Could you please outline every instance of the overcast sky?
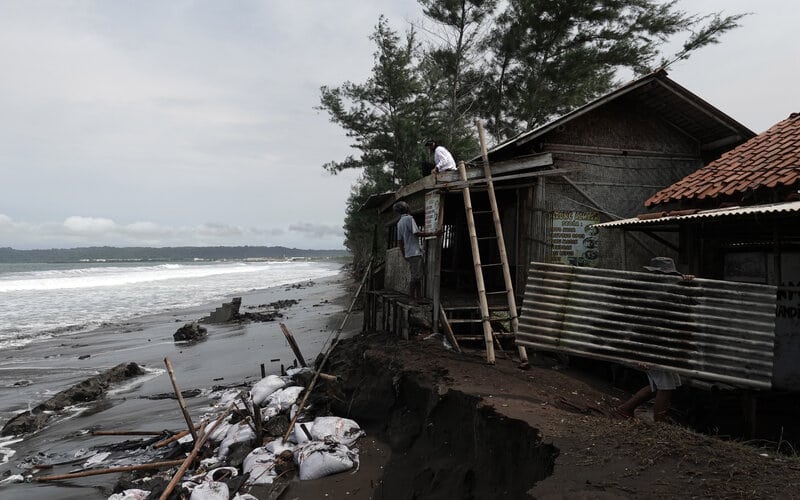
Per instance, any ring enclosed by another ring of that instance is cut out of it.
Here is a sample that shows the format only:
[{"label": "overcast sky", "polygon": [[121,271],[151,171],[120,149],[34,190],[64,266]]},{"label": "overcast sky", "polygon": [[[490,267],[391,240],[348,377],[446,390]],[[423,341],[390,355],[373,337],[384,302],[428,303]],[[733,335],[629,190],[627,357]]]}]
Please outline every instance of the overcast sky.
[{"label": "overcast sky", "polygon": [[[99,245],[135,246],[216,245],[280,245],[304,248],[341,248],[345,202],[357,172],[331,176],[320,165],[351,155],[348,138],[318,110],[319,86],[366,79],[371,69],[374,47],[368,37],[381,13],[401,30],[421,15],[414,0],[258,1],[113,1],[70,1],[0,0],[0,247],[41,248]],[[680,6],[692,12],[753,12],[736,32],[669,70],[671,78],[758,133],[799,109],[800,54],[795,36],[800,16],[793,0],[684,0]]]}]

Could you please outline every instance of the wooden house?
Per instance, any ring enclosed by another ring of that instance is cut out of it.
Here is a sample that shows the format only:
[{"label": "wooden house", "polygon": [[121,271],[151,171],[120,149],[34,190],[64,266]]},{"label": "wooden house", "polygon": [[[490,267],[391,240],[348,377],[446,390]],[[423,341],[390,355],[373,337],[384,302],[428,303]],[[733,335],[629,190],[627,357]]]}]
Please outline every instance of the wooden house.
[{"label": "wooden house", "polygon": [[[750,130],[658,71],[629,83],[562,117],[490,149],[488,155],[515,293],[522,302],[529,263],[533,261],[621,269],[644,264],[654,255],[676,256],[677,235],[646,236],[627,232],[609,234],[596,231],[593,224],[628,218],[643,212],[642,201],[756,135]],[[407,287],[406,266],[396,246],[396,217],[391,206],[400,199],[407,202],[420,227],[433,220],[443,229],[442,237],[428,240],[426,295],[450,312],[450,316],[465,322],[463,336],[476,333],[467,327],[476,305],[476,281],[468,234],[462,188],[470,186],[478,235],[487,232],[491,221],[476,214],[488,209],[486,181],[480,157],[469,162],[466,184],[455,171],[431,175],[393,192],[371,198],[362,210],[378,210],[384,217],[383,233],[387,241],[384,288],[402,293]],[[496,241],[480,241],[482,263],[490,264],[499,258]],[[487,267],[485,279],[487,292],[503,289],[502,274]]]}]

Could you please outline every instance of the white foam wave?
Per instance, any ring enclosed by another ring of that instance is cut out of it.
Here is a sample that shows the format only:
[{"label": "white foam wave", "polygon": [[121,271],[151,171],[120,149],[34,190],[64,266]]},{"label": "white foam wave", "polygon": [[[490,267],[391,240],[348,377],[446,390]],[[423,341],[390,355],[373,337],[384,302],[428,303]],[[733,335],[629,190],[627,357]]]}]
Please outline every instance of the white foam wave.
[{"label": "white foam wave", "polygon": [[154,266],[114,267],[96,267],[62,270],[51,270],[28,273],[9,274],[0,278],[0,292],[15,292],[33,290],[49,290],[109,287],[187,278],[201,278],[228,274],[258,272],[272,268],[275,264],[268,263],[256,265],[241,263],[217,263],[212,265],[198,265],[166,264]]}]

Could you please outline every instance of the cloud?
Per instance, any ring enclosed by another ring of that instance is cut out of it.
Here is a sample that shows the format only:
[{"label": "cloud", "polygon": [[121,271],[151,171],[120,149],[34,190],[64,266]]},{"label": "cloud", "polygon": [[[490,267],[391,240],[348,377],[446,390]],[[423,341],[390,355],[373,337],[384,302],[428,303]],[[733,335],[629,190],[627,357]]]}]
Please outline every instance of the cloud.
[{"label": "cloud", "polygon": [[342,247],[342,230],[334,226],[305,223],[291,224],[287,227],[254,227],[210,222],[194,225],[169,226],[150,221],[140,221],[122,224],[105,217],[69,216],[61,223],[35,223],[16,221],[6,214],[0,214],[0,238],[4,243],[16,248],[35,248],[44,246],[57,247],[96,246],[108,245],[115,246],[227,246],[231,245],[272,246],[287,246],[318,249],[333,249]]},{"label": "cloud", "polygon": [[113,220],[105,218],[100,218],[76,216],[71,216],[66,219],[63,224],[64,228],[69,232],[72,232],[80,234],[100,234],[115,231],[117,228],[116,224]]},{"label": "cloud", "polygon": [[328,236],[336,236],[343,237],[343,228],[334,226],[309,223],[296,223],[289,225],[289,231],[291,231],[317,238]]}]

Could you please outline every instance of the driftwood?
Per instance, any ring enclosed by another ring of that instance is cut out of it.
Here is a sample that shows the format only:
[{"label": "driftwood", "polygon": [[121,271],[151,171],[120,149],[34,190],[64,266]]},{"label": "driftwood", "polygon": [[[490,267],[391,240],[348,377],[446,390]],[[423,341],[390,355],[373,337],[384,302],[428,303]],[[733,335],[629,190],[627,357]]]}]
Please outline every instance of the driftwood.
[{"label": "driftwood", "polygon": [[168,431],[105,431],[92,431],[92,436],[159,436],[170,432]]},{"label": "driftwood", "polygon": [[117,467],[103,469],[89,470],[79,472],[60,475],[46,476],[34,479],[38,482],[43,482],[68,479],[114,473],[153,469],[173,466],[181,464],[183,460],[171,460],[173,461],[156,462],[137,465]]},{"label": "driftwood", "polygon": [[228,415],[232,411],[236,404],[235,400],[228,406],[226,410],[205,433],[201,431],[202,436],[194,442],[194,446],[191,452],[183,462],[174,476],[162,493],[159,500],[166,500],[174,489],[186,471],[197,456],[205,443],[214,432],[219,425]]},{"label": "driftwood", "polygon": [[289,345],[296,357],[302,367],[307,367],[307,364],[291,332],[284,323],[279,323],[280,327],[289,344]]},{"label": "driftwood", "polygon": [[183,398],[175,377],[172,365],[169,359],[165,357],[164,361],[168,371],[169,376],[176,394],[182,412],[187,424],[188,429],[192,436],[194,441],[197,442],[197,434],[195,430],[195,425],[194,425],[186,407],[185,401]]},{"label": "driftwood", "polygon": [[[189,434],[189,430],[185,430],[177,433],[165,439],[154,444],[153,447],[155,449],[161,448],[175,441],[176,441]],[[195,426],[195,430],[201,429],[199,425]]]}]

